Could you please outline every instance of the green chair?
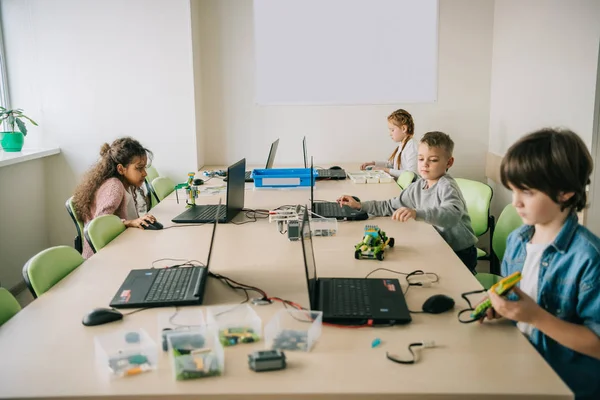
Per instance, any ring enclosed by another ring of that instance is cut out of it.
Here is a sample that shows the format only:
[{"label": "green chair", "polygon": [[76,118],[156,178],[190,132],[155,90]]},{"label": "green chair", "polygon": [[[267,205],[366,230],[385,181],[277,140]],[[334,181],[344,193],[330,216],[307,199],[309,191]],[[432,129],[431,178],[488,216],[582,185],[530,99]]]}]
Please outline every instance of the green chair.
[{"label": "green chair", "polygon": [[123,232],[126,228],[125,226],[119,217],[115,215],[110,214],[108,215],[103,215],[95,218],[87,224],[84,230],[85,237],[93,251],[95,253],[104,247]]},{"label": "green chair", "polygon": [[[460,178],[455,179],[464,197],[474,233],[478,238],[490,230],[489,250],[492,251],[492,237],[494,230],[494,217],[490,215],[490,206],[493,192],[490,186],[481,182]],[[477,258],[491,260],[491,255],[481,249],[477,248]]]},{"label": "green chair", "polygon": [[9,320],[21,310],[21,306],[13,295],[5,288],[0,287],[0,327]]},{"label": "green chair", "polygon": [[152,186],[157,196],[159,201],[161,201],[165,198],[175,190],[176,183],[167,177],[158,177],[152,181]]},{"label": "green chair", "polygon": [[492,242],[493,256],[491,262],[491,271],[497,273],[477,273],[476,277],[478,280],[486,290],[501,279],[499,275],[501,262],[503,258],[506,248],[506,240],[510,233],[522,225],[522,220],[512,204],[508,204],[503,210],[500,215],[495,226]]},{"label": "green chair", "polygon": [[24,266],[22,271],[24,279],[29,289],[35,298],[36,298],[47,291],[76,268],[83,263],[84,260],[81,254],[71,247],[67,246],[55,246],[42,251],[28,260]]},{"label": "green chair", "polygon": [[416,180],[417,177],[415,173],[411,171],[405,171],[401,173],[401,174],[397,179],[397,183],[399,187],[403,190]]},{"label": "green chair", "polygon": [[81,254],[83,250],[83,223],[81,219],[77,215],[73,206],[73,198],[72,196],[66,201],[65,206],[69,214],[75,225],[76,229],[77,235],[74,240],[74,248]]},{"label": "green chair", "polygon": [[152,181],[160,176],[158,172],[154,166],[150,166],[146,168],[147,177],[146,175],[146,178],[147,182],[152,182]]}]

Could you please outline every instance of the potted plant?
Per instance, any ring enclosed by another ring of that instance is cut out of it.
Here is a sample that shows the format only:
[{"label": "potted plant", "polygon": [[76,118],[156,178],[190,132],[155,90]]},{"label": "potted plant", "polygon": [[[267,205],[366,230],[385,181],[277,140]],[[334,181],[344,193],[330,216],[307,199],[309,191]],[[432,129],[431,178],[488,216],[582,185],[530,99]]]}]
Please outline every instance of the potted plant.
[{"label": "potted plant", "polygon": [[[36,126],[38,125],[35,121],[23,114],[23,109],[7,109],[0,106],[0,123],[4,123],[6,120],[10,127],[10,131],[0,132],[0,143],[3,149],[7,152],[18,152],[22,149],[24,141],[24,137],[27,133],[27,129],[23,119],[26,119]],[[15,124],[19,130],[15,132]]]}]

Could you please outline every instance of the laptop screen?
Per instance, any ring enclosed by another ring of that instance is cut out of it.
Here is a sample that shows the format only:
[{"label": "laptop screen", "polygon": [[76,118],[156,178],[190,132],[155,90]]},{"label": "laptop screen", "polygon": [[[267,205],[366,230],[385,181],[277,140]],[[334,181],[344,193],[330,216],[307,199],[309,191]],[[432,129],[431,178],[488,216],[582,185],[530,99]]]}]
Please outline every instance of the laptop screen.
[{"label": "laptop screen", "polygon": [[220,198],[219,201],[216,211],[215,216],[215,218],[210,245],[209,248],[209,252],[208,254],[206,266],[207,270],[209,269],[210,262],[214,244],[215,234],[218,222],[220,209],[222,206],[222,202]]},{"label": "laptop screen", "polygon": [[268,158],[265,169],[271,169],[273,166],[276,153],[278,148],[279,140],[278,138],[277,140],[272,143],[271,146]]},{"label": "laptop screen", "polygon": [[301,238],[304,262],[309,295],[310,309],[312,310],[316,310],[318,306],[316,296],[316,283],[317,279],[316,270],[316,264],[314,256],[314,251],[313,247],[308,214],[306,207],[303,216],[301,232]]},{"label": "laptop screen", "polygon": [[303,152],[304,168],[308,168],[308,162],[307,149],[306,142],[306,138],[304,135],[302,143],[303,147]]},{"label": "laptop screen", "polygon": [[240,212],[241,212],[244,206],[245,182],[245,176],[246,160],[242,159],[228,168],[227,203],[226,202],[227,220],[228,222]]}]

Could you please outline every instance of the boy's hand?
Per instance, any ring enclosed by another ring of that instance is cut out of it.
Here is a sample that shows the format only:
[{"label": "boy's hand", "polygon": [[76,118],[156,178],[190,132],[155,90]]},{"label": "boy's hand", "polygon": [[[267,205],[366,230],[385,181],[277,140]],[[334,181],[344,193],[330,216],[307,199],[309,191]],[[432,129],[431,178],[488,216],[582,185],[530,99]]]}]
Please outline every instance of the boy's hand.
[{"label": "boy's hand", "polygon": [[363,163],[360,167],[361,170],[365,170],[368,166],[372,166],[375,165],[375,162],[373,161],[369,162],[367,162]]},{"label": "boy's hand", "polygon": [[405,222],[409,220],[410,219],[416,219],[416,210],[414,209],[409,208],[405,207],[403,207],[397,210],[396,210],[392,216],[392,220],[396,220],[401,222]]},{"label": "boy's hand", "polygon": [[355,200],[352,196],[344,195],[337,199],[337,202],[340,206],[341,207],[345,205],[357,210],[361,209],[361,203]]},{"label": "boy's hand", "polygon": [[514,301],[509,300],[498,295],[492,290],[488,290],[488,295],[491,301],[493,307],[497,314],[514,321],[533,324],[534,322],[543,311],[543,309],[530,297],[519,288],[515,286],[512,290],[519,298],[518,300]]}]

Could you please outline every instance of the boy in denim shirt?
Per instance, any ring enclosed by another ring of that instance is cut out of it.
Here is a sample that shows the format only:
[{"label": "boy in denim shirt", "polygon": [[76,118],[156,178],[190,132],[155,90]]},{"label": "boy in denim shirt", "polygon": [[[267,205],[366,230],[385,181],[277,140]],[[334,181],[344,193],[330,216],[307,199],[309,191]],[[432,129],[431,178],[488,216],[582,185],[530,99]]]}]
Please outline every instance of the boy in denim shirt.
[{"label": "boy in denim shirt", "polygon": [[475,246],[477,239],[474,234],[464,198],[455,180],[446,171],[453,165],[454,159],[452,155],[454,146],[452,139],[446,133],[434,131],[426,133],[421,139],[418,148],[418,168],[421,179],[413,183],[403,190],[397,198],[383,201],[370,201],[358,202],[351,196],[344,195],[337,200],[340,205],[347,205],[352,208],[361,209],[372,215],[379,216],[392,216],[393,220],[404,222],[413,219],[431,224],[454,251],[464,264],[473,272],[477,264],[477,254]]},{"label": "boy in denim shirt", "polygon": [[490,291],[489,296],[493,306],[485,316],[490,319],[500,316],[513,320],[556,372],[574,392],[577,399],[600,399],[600,239],[578,223],[576,212],[586,207],[586,189],[592,169],[592,158],[583,141],[572,131],[544,129],[521,138],[509,149],[501,164],[501,177],[503,185],[513,191],[513,204],[525,224],[509,235],[502,265],[502,275],[506,276],[516,271],[522,271],[520,286],[515,288],[510,298],[503,298]]}]

